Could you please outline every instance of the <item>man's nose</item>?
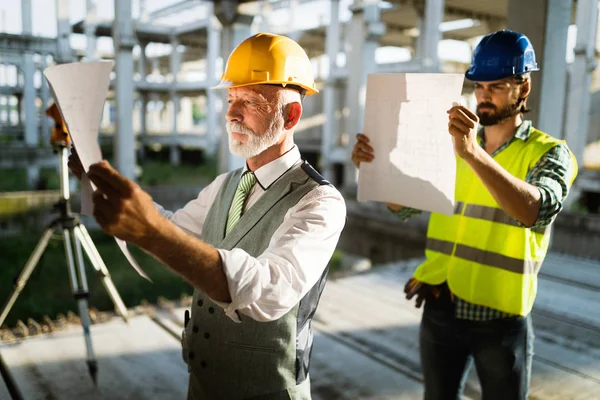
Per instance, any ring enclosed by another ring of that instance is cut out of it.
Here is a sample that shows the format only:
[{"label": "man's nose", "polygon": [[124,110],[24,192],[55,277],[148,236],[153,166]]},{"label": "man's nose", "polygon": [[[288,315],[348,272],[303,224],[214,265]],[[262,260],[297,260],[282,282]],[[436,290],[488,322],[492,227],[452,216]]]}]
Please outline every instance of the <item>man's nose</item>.
[{"label": "man's nose", "polygon": [[229,104],[226,116],[227,121],[232,122],[242,122],[243,120],[243,115],[239,109],[235,102],[233,102]]}]

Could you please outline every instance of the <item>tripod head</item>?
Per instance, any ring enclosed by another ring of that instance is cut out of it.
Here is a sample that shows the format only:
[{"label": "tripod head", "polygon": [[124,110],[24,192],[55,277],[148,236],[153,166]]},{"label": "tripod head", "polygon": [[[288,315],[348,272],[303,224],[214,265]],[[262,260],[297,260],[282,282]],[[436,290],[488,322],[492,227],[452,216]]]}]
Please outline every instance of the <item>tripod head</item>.
[{"label": "tripod head", "polygon": [[46,110],[46,115],[53,119],[55,122],[50,139],[50,142],[53,148],[67,147],[67,148],[71,146],[71,139],[66,125],[55,102]]}]

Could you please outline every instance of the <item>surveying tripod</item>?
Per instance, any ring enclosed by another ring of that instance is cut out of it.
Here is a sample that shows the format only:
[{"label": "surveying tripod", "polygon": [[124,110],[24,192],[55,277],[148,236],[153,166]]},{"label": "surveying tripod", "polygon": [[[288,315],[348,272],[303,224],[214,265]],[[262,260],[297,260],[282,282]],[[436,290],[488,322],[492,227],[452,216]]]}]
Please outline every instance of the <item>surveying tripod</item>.
[{"label": "surveying tripod", "polygon": [[87,363],[90,375],[97,385],[97,365],[90,333],[90,320],[88,306],[89,293],[82,251],[82,247],[101,280],[113,303],[118,314],[127,322],[127,309],[111,279],[109,272],[84,225],[79,220],[78,216],[71,212],[67,162],[67,149],[70,145],[70,138],[60,115],[55,105],[48,109],[47,114],[55,119],[56,123],[51,140],[54,150],[58,154],[60,161],[59,171],[60,175],[60,199],[52,208],[60,214],[47,225],[39,241],[20,274],[16,280],[14,289],[0,316],[0,327],[4,321],[44,252],[53,233],[57,231],[62,235],[71,288],[78,305],[87,353]]}]

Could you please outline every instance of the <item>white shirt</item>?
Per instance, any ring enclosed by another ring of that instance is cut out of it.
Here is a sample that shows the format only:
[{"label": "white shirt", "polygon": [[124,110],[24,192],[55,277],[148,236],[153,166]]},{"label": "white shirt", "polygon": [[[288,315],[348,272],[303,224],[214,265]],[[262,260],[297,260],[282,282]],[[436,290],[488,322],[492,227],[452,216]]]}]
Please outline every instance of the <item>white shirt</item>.
[{"label": "white shirt", "polygon": [[[335,249],[346,219],[346,209],[344,199],[338,191],[328,185],[319,185],[309,192],[293,207],[288,210],[281,225],[274,233],[266,250],[257,257],[253,257],[243,250],[235,248],[231,250],[218,249],[231,296],[231,303],[219,303],[232,320],[240,322],[236,310],[258,321],[273,321],[284,315],[298,303],[320,278]],[[220,175],[209,185],[201,191],[198,197],[174,213],[164,210],[159,205],[162,215],[180,227],[197,236],[201,234],[207,214],[226,177],[226,173]],[[243,211],[248,211],[279,177],[300,161],[300,151],[295,147],[288,153],[254,171],[258,183],[252,187]]]}]

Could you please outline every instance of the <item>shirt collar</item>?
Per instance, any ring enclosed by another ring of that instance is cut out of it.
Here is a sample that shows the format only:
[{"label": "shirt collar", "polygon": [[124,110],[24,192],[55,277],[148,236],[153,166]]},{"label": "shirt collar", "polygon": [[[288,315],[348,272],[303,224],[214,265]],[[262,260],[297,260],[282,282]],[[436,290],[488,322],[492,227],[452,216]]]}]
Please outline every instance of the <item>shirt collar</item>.
[{"label": "shirt collar", "polygon": [[[263,190],[266,190],[292,167],[300,161],[301,157],[298,147],[294,146],[293,148],[278,158],[262,166],[254,172],[257,181]],[[243,171],[244,172],[248,171],[248,168],[246,164]]]},{"label": "shirt collar", "polygon": [[[530,120],[524,120],[517,130],[513,136],[509,141],[511,141],[515,138],[522,139],[520,140],[526,141],[529,137],[531,133],[532,121]],[[478,136],[481,142],[485,143],[484,127],[481,127],[478,132]]]}]

